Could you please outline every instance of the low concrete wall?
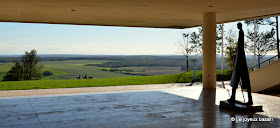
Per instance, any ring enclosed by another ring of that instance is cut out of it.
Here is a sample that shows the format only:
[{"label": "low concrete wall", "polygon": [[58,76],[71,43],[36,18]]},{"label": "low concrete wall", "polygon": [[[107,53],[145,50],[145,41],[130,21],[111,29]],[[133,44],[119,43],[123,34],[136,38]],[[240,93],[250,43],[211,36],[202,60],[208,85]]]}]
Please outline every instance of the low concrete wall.
[{"label": "low concrete wall", "polygon": [[260,69],[250,73],[249,75],[250,77],[252,92],[258,92],[276,85],[280,84],[280,60],[278,60]]}]

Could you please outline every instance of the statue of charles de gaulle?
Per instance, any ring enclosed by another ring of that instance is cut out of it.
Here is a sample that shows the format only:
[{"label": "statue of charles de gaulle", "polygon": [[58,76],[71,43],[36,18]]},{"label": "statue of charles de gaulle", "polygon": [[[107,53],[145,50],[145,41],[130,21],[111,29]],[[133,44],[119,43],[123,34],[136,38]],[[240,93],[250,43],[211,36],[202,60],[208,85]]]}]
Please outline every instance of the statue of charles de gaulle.
[{"label": "statue of charles de gaulle", "polygon": [[251,90],[250,80],[248,70],[245,53],[244,46],[244,33],[242,27],[242,23],[239,22],[237,25],[238,30],[239,28],[239,33],[237,51],[236,58],[234,67],[233,71],[230,85],[232,88],[232,93],[231,98],[227,100],[230,104],[235,104],[236,100],[235,99],[236,91],[241,78],[242,83],[241,87],[242,89],[246,89],[248,93],[248,103],[247,101],[246,105],[252,105],[253,103],[252,97]]}]

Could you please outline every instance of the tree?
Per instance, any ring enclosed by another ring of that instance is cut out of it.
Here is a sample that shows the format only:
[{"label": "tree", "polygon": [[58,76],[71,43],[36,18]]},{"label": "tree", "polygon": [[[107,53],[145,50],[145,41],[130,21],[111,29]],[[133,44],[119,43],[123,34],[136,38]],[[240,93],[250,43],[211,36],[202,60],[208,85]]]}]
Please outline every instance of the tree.
[{"label": "tree", "polygon": [[232,30],[234,29],[232,28],[230,29],[229,29],[226,36],[225,37],[226,42],[227,42],[226,46],[230,46],[235,45],[236,41],[237,41],[236,36],[236,31]]},{"label": "tree", "polygon": [[[256,29],[256,52],[258,59],[258,64],[259,64],[261,59],[270,51],[274,50],[276,48],[276,44],[274,34],[275,36],[275,31],[273,27],[270,31],[263,32],[259,32],[259,27],[257,24]],[[254,31],[251,31],[249,29],[246,36],[249,40],[247,44],[248,45],[247,48],[250,52],[254,53]],[[260,67],[260,65],[259,65],[259,69]]]},{"label": "tree", "polygon": [[49,71],[46,71],[42,74],[45,76],[49,76],[53,75],[53,73]]},{"label": "tree", "polygon": [[[276,19],[275,22],[271,20],[271,17],[267,18],[256,19],[256,24],[261,25],[269,25],[275,27],[276,31],[276,46],[278,57],[279,58],[280,58],[279,45],[279,33],[278,29],[279,31],[278,26],[279,28],[278,23],[278,16],[276,16],[275,19]],[[252,25],[254,24],[254,20],[247,20],[244,22],[248,25]]]},{"label": "tree", "polygon": [[34,48],[29,54],[27,51],[24,53],[26,54],[21,57],[21,61],[17,62],[16,60],[14,63],[14,65],[11,70],[6,73],[6,76],[4,76],[3,81],[13,81],[30,80],[37,80],[41,79],[43,75],[42,76],[41,70],[43,67],[43,65],[39,65],[40,58],[36,56],[36,51]]},{"label": "tree", "polygon": [[26,50],[24,57],[23,55],[21,59],[22,60],[23,68],[24,80],[34,80],[41,79],[42,77],[41,69],[43,68],[42,65],[39,65],[40,58],[36,55],[36,51],[34,48],[29,54]]},{"label": "tree", "polygon": [[194,32],[193,31],[190,35],[190,44],[192,44],[191,48],[193,52],[198,54],[201,55],[203,54],[203,37],[202,39],[203,34],[203,30],[200,26],[198,29],[199,32],[198,33]]},{"label": "tree", "polygon": [[231,27],[227,33],[226,37],[225,35],[226,45],[223,46],[226,46],[226,50],[225,54],[227,57],[225,58],[227,65],[227,67],[231,69],[232,70],[233,70],[235,62],[236,57],[237,43],[236,37],[236,33]]},{"label": "tree", "polygon": [[[194,32],[190,34],[190,40],[191,38],[190,43],[192,44],[191,48],[193,51],[194,52],[201,55],[203,54],[203,29],[204,28],[200,27],[198,29],[199,32],[198,33]],[[222,41],[222,26],[223,28],[222,24],[218,24],[220,25],[216,25],[216,52],[218,55],[221,51]]]},{"label": "tree", "polygon": [[[178,47],[178,50],[179,48],[181,54],[183,54],[186,59],[186,63],[187,65],[186,68],[188,73],[189,70],[188,61],[189,54],[191,54],[192,50],[193,49],[189,48],[189,38],[190,34],[188,33],[183,33],[182,36],[183,37],[183,41],[178,40],[178,42],[174,44]],[[187,38],[187,42],[186,40]]]},{"label": "tree", "polygon": [[237,42],[234,43],[226,48],[227,49],[226,52],[226,56],[228,56],[224,59],[226,59],[227,67],[228,67],[232,70],[233,70],[235,63],[236,56],[237,50]]},{"label": "tree", "polygon": [[[268,18],[266,18],[256,19],[256,24],[261,25],[269,25],[276,26],[276,23],[272,21],[270,17]],[[245,20],[244,23],[248,25],[254,25],[254,20]]]},{"label": "tree", "polygon": [[216,25],[216,53],[219,54],[221,53],[222,49],[222,36],[223,24],[220,24]]},{"label": "tree", "polygon": [[3,81],[20,81],[24,79],[23,76],[22,72],[23,72],[22,64],[20,62],[14,61],[15,64],[14,65],[11,69],[12,70],[9,70],[3,78]]}]

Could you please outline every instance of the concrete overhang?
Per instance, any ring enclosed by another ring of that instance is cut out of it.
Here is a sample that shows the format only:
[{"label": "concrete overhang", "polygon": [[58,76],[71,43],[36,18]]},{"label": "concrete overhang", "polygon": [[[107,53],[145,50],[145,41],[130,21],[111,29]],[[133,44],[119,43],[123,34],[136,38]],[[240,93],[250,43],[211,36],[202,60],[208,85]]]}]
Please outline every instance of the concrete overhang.
[{"label": "concrete overhang", "polygon": [[216,18],[217,23],[224,23],[242,20],[266,17],[280,15],[280,0],[0,0],[0,21],[5,22],[41,23],[62,24],[92,25],[111,26],[145,27],[158,28],[187,28],[201,26],[203,21],[203,12],[216,12],[217,20]]}]

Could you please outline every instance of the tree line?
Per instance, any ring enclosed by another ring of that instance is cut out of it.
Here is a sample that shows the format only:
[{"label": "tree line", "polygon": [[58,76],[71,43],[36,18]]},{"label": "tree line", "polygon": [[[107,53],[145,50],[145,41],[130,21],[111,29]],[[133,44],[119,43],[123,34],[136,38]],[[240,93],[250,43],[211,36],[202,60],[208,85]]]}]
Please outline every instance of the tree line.
[{"label": "tree line", "polygon": [[[58,61],[73,60],[112,60],[121,61],[122,59],[122,57],[43,57],[45,58],[40,58],[40,61]],[[8,62],[19,61],[23,58],[21,57],[0,57],[0,62]]]},{"label": "tree line", "polygon": [[[266,18],[256,19],[256,54],[259,65],[261,60],[268,52],[274,52],[279,53],[279,48],[278,25],[278,17],[270,17]],[[237,37],[235,29],[229,29],[227,32],[223,31],[223,24],[216,24],[216,53],[217,55],[221,53],[223,48],[226,57],[226,61],[227,67],[232,69],[234,66],[235,57],[237,45]],[[189,65],[189,56],[194,54],[198,55],[202,55],[203,49],[203,28],[199,27],[197,32],[195,31],[182,33],[182,39],[178,40],[175,44],[178,48],[180,53],[185,56],[185,62],[187,66],[185,71],[188,71]],[[254,30],[250,30],[248,29],[244,36],[247,38],[245,45],[245,49],[247,53],[254,53]],[[260,31],[260,26],[272,26],[271,30]],[[244,23],[248,26],[254,25],[254,20],[246,20]],[[225,40],[222,46],[222,33],[224,33]]]}]

